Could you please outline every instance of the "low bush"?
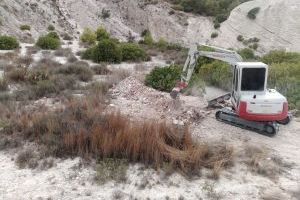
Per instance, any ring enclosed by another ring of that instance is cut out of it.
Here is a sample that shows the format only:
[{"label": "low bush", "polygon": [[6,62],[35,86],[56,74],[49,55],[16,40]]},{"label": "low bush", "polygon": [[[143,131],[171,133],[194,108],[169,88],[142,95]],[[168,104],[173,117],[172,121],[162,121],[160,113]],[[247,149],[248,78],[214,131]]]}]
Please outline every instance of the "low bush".
[{"label": "low bush", "polygon": [[270,65],[271,64],[281,63],[285,62],[290,63],[300,63],[300,53],[292,52],[287,52],[284,50],[273,50],[263,56],[261,59],[261,61],[265,63]]},{"label": "low bush", "polygon": [[19,43],[15,37],[4,35],[0,35],[0,50],[11,50],[15,49],[19,47]]},{"label": "low bush", "polygon": [[237,53],[242,56],[243,59],[246,60],[255,60],[256,58],[256,57],[253,50],[248,48],[246,48],[242,49],[238,50],[238,51]]},{"label": "low bush", "polygon": [[108,33],[104,27],[100,27],[96,30],[95,34],[96,32],[96,37],[98,41],[100,41],[104,39],[109,39],[110,37],[109,33]]},{"label": "low bush", "polygon": [[73,40],[73,37],[67,33],[66,33],[62,34],[63,41],[64,40],[69,40],[67,41]]},{"label": "low bush", "polygon": [[157,46],[161,51],[165,51],[168,47],[168,42],[166,41],[162,38],[160,38],[158,42],[156,44]]},{"label": "low bush", "polygon": [[85,44],[91,45],[95,43],[97,39],[97,36],[95,32],[88,28],[85,28],[83,32],[80,37],[81,42],[83,42]]},{"label": "low bush", "polygon": [[47,31],[54,31],[55,29],[56,28],[52,25],[49,25],[47,29],[49,30]]},{"label": "low bush", "polygon": [[201,65],[201,66],[199,70],[199,76],[207,83],[218,87],[227,90],[231,90],[232,84],[232,73],[231,66],[228,64],[224,62],[218,61],[214,61],[207,64]]},{"label": "low bush", "polygon": [[108,39],[104,39],[99,42],[97,46],[93,47],[92,48],[92,49],[87,50],[89,53],[87,57],[91,57],[93,61],[97,63],[104,62],[118,63],[122,61],[122,52],[118,45],[115,41]]},{"label": "low bush", "polygon": [[257,50],[258,46],[258,44],[256,43],[249,45],[249,49],[250,48],[254,50]]},{"label": "low bush", "polygon": [[156,89],[158,90],[170,92],[175,86],[177,80],[180,80],[181,70],[181,68],[175,65],[169,65],[171,66],[161,67],[163,68],[157,67],[156,67],[146,76],[145,83],[146,85]]},{"label": "low bush", "polygon": [[247,13],[247,17],[252,20],[256,19],[256,16],[260,10],[260,7],[256,7],[252,9]]},{"label": "low bush", "polygon": [[214,32],[211,34],[211,38],[214,38],[218,37],[218,33],[216,32]]},{"label": "low bush", "polygon": [[296,109],[300,110],[300,54],[293,52],[287,52],[283,50],[273,50],[268,53],[261,58],[261,61],[269,65],[269,76],[268,83],[270,88],[275,88],[284,95],[288,98],[289,104],[290,109]]},{"label": "low bush", "polygon": [[52,38],[57,39],[59,40],[60,38],[57,32],[53,31],[52,31],[48,33],[47,36]]},{"label": "low bush", "polygon": [[40,47],[41,49],[50,50],[55,50],[59,48],[60,46],[60,41],[61,40],[57,39],[55,32],[52,32],[48,34],[43,36],[40,36],[36,44],[36,46]]},{"label": "low bush", "polygon": [[146,61],[148,56],[147,55],[145,51],[137,44],[133,43],[121,43],[120,46],[121,51],[122,55],[122,61]]},{"label": "low bush", "polygon": [[20,28],[20,30],[24,31],[25,30],[31,31],[29,30],[31,30],[31,26],[29,25],[21,25]]},{"label": "low bush", "polygon": [[150,31],[149,30],[145,30],[142,34],[143,38],[143,43],[147,45],[152,45],[153,43],[153,39]]},{"label": "low bush", "polygon": [[241,42],[244,41],[244,37],[242,35],[238,35],[237,38],[237,40]]},{"label": "low bush", "polygon": [[219,29],[221,25],[220,24],[219,22],[214,22],[214,27],[215,29]]},{"label": "low bush", "polygon": [[101,12],[101,16],[104,20],[105,19],[109,18],[111,14],[110,11],[111,10],[108,10],[104,8],[103,8]]}]

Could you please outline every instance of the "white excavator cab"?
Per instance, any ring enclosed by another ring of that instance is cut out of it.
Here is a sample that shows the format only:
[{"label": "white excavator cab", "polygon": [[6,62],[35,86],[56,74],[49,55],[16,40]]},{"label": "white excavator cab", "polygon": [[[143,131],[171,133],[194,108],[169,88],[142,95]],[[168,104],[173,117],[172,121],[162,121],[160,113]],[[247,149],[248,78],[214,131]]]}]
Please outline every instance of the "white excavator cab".
[{"label": "white excavator cab", "polygon": [[256,121],[277,121],[284,120],[287,116],[288,109],[287,106],[287,99],[281,94],[274,89],[267,89],[268,66],[266,64],[259,62],[237,62],[234,67],[233,78],[233,85],[231,99],[232,104],[238,115],[245,119]]},{"label": "white excavator cab", "polygon": [[242,95],[253,95],[254,97],[258,95],[265,95],[267,88],[268,67],[266,64],[259,62],[237,62],[233,67],[233,73],[232,96],[232,102],[234,106],[234,107],[238,107],[239,101]]}]

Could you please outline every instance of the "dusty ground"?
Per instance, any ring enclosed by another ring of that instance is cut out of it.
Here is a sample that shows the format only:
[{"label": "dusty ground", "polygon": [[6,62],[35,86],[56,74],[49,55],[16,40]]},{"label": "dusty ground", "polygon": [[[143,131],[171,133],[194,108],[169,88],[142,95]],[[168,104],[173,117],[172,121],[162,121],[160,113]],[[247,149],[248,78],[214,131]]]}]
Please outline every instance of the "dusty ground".
[{"label": "dusty ground", "polygon": [[[300,121],[297,117],[287,126],[282,126],[279,134],[271,138],[224,124],[214,119],[214,111],[209,113],[203,111],[206,104],[204,97],[195,97],[183,96],[178,104],[174,104],[167,93],[159,92],[144,86],[133,77],[129,77],[119,84],[112,90],[113,98],[111,106],[120,110],[134,119],[151,118],[157,120],[166,120],[172,123],[191,122],[191,129],[195,140],[217,143],[221,142],[233,146],[235,150],[235,165],[231,168],[222,172],[219,180],[209,179],[211,172],[203,169],[201,177],[195,177],[188,179],[176,173],[168,177],[163,172],[145,168],[139,164],[131,165],[127,173],[127,182],[121,183],[109,182],[103,185],[97,185],[94,180],[95,171],[92,166],[83,166],[80,159],[55,160],[54,167],[47,170],[41,170],[19,169],[15,164],[14,159],[17,155],[12,152],[0,152],[0,199],[111,199],[246,199],[299,199],[300,165],[299,155],[300,147]],[[254,170],[246,163],[250,161],[246,153],[255,147],[265,152]],[[194,119],[194,113],[202,113],[201,117]],[[207,91],[223,92],[209,88]]]}]

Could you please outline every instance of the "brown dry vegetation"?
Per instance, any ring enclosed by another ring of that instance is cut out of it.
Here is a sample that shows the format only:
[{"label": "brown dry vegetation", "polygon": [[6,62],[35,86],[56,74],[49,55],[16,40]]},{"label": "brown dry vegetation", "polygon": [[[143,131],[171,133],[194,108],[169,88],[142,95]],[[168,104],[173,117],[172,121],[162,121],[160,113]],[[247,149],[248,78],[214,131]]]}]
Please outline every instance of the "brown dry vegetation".
[{"label": "brown dry vegetation", "polygon": [[216,179],[220,170],[232,164],[232,149],[224,146],[220,147],[213,147],[206,144],[195,143],[187,127],[180,129],[162,122],[132,122],[118,112],[105,112],[105,107],[99,102],[97,97],[84,100],[71,100],[65,110],[54,113],[47,114],[43,111],[34,113],[24,112],[16,118],[14,126],[21,130],[22,136],[27,140],[36,142],[47,147],[47,155],[52,155],[60,157],[73,156],[81,156],[85,158],[93,158],[102,159],[106,158],[125,159],[131,162],[139,162],[157,168],[161,168],[165,162],[170,163],[173,168],[181,171],[185,174],[193,174],[198,173],[201,167],[206,167],[214,170],[215,177]]}]

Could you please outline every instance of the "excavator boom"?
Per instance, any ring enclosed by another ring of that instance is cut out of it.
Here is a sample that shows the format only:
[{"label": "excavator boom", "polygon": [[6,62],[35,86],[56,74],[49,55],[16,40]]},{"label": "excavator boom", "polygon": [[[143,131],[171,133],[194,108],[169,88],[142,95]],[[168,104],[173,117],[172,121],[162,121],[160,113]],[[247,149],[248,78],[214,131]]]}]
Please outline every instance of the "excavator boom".
[{"label": "excavator boom", "polygon": [[[182,72],[181,79],[177,84],[170,94],[173,99],[176,99],[179,95],[181,91],[182,90],[187,87],[195,68],[196,67],[198,58],[201,56],[210,58],[223,61],[228,63],[231,65],[235,65],[235,63],[244,61],[243,60],[242,58],[237,52],[213,46],[211,46],[200,44],[202,45],[195,44],[190,48],[189,53]],[[198,48],[204,48],[204,50],[198,50]]]}]

